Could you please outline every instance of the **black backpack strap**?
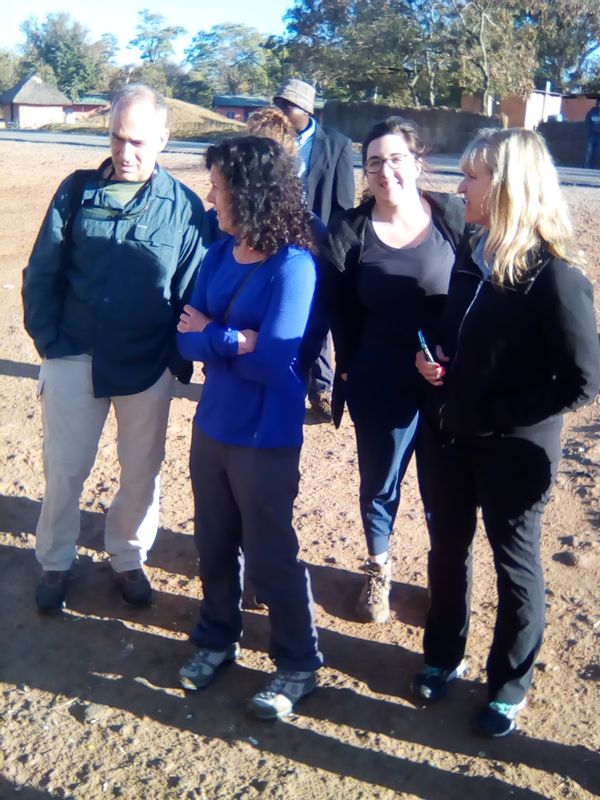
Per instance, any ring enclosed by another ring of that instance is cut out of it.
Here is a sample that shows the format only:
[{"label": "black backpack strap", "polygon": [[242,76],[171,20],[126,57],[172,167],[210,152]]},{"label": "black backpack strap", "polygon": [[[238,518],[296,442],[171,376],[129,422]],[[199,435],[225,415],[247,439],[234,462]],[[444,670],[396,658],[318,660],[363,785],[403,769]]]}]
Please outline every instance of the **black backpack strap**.
[{"label": "black backpack strap", "polygon": [[69,206],[68,215],[63,230],[64,240],[65,244],[70,242],[72,228],[74,220],[82,203],[84,189],[87,182],[98,175],[98,171],[81,169],[72,173],[72,177],[69,194]]}]

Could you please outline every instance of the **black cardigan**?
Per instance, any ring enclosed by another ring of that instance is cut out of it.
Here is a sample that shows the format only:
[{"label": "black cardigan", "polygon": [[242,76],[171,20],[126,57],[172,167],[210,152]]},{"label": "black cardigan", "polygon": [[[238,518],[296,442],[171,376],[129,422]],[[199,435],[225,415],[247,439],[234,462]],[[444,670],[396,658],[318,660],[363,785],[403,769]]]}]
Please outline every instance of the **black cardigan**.
[{"label": "black cardigan", "polygon": [[431,387],[430,395],[436,394],[438,413],[437,423],[446,435],[453,437],[510,433],[541,423],[593,400],[600,386],[600,350],[594,314],[592,286],[581,271],[543,251],[534,256],[526,280],[508,288],[499,288],[483,278],[469,251],[461,255],[453,270],[442,328],[442,345],[450,360],[443,388]]},{"label": "black cardigan", "polygon": [[[324,251],[325,266],[323,283],[327,298],[336,358],[336,376],[334,380],[332,404],[334,423],[339,426],[345,402],[345,386],[339,375],[347,372],[360,340],[363,321],[363,311],[354,289],[354,273],[361,260],[366,227],[375,201],[372,197],[356,208],[338,213],[330,223]],[[447,239],[455,252],[468,240],[471,230],[464,227],[464,201],[455,195],[435,192],[422,192],[430,206],[434,223]]]}]

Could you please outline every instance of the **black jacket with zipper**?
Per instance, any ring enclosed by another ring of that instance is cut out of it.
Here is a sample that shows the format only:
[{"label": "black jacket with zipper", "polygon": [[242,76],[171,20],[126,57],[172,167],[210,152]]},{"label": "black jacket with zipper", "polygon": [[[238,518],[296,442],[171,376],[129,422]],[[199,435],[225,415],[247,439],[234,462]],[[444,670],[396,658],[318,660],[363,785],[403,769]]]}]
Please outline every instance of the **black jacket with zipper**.
[{"label": "black jacket with zipper", "polygon": [[537,425],[593,400],[600,388],[600,348],[594,314],[592,286],[580,270],[542,250],[533,257],[527,279],[514,286],[500,288],[485,280],[466,247],[459,257],[453,271],[444,317],[441,344],[449,360],[443,388],[431,387],[428,393],[436,408],[434,423],[448,437],[527,432],[528,427]]}]

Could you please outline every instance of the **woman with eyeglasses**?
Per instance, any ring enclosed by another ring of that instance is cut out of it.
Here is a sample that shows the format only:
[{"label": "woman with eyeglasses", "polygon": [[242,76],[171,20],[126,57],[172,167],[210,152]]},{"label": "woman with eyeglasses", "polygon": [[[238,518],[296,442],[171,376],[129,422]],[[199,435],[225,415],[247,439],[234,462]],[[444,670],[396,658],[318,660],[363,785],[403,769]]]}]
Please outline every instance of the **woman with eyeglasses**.
[{"label": "woman with eyeglasses", "polygon": [[336,377],[333,396],[334,422],[339,426],[345,401],[355,427],[360,477],[360,507],[367,547],[366,580],[357,602],[357,613],[366,621],[383,622],[388,619],[391,576],[389,542],[399,505],[401,483],[413,452],[419,416],[419,378],[414,369],[415,352],[419,349],[419,330],[426,339],[435,342],[456,249],[464,229],[463,204],[457,196],[421,191],[417,183],[422,172],[424,147],[414,123],[399,116],[374,125],[363,143],[362,158],[369,196],[356,208],[339,214],[330,222],[327,247],[329,300],[336,357]]},{"label": "woman with eyeglasses", "polygon": [[306,568],[298,559],[298,542],[292,523],[293,504],[298,491],[305,385],[299,370],[298,355],[313,300],[316,273],[312,250],[311,217],[305,205],[294,159],[272,139],[246,135],[209,147],[205,156],[211,183],[208,201],[214,204],[222,236],[207,252],[189,304],[185,306],[178,327],[178,346],[185,359],[204,362],[206,377],[193,425],[190,466],[195,508],[195,534],[203,592],[199,619],[189,638],[199,649],[179,671],[180,684],[191,690],[207,686],[221,667],[237,658],[242,630],[241,599],[242,559],[256,593],[268,607],[271,626],[270,655],[277,669],[263,690],[252,698],[249,709],[262,720],[289,716],[295,703],[314,689],[321,660],[313,618],[310,582]]}]

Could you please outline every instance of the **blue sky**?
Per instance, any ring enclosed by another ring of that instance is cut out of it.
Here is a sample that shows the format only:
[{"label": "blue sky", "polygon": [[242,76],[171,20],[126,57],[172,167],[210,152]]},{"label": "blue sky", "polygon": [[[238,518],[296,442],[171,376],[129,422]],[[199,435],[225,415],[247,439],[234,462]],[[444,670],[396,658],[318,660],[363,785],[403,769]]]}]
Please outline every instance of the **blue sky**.
[{"label": "blue sky", "polygon": [[44,20],[49,13],[65,11],[89,29],[91,40],[97,39],[105,32],[112,33],[119,39],[122,49],[118,57],[119,64],[138,60],[138,51],[126,49],[127,42],[134,36],[138,19],[137,12],[144,8],[164,16],[166,25],[179,25],[187,29],[188,35],[179,39],[177,59],[182,58],[183,50],[189,43],[198,30],[206,30],[216,24],[227,22],[238,22],[254,27],[264,34],[281,34],[285,28],[282,16],[293,4],[293,0],[174,0],[158,3],[147,0],[82,0],[0,0],[0,47],[14,49],[25,41],[19,26],[29,15]]}]

